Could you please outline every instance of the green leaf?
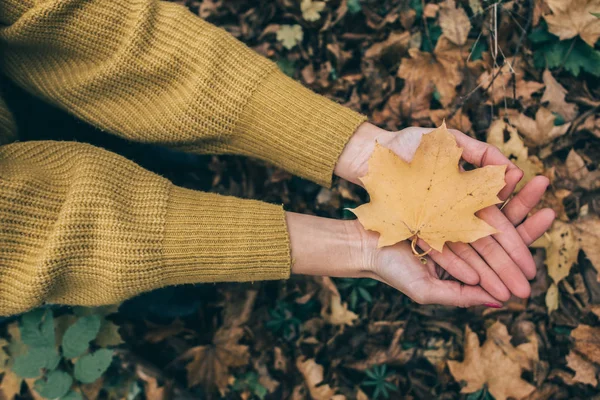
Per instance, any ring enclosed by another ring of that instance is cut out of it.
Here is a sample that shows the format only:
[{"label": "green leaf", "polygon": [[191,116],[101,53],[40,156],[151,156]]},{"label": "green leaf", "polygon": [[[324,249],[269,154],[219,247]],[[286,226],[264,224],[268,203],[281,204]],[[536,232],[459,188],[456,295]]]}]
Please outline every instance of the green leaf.
[{"label": "green leaf", "polygon": [[35,348],[30,348],[27,353],[16,357],[12,369],[14,373],[23,378],[34,378],[40,376],[42,367],[51,371],[56,368],[60,360],[60,357],[55,348],[44,348],[39,347]]},{"label": "green leaf", "polygon": [[40,379],[35,382],[35,390],[43,397],[52,399],[61,397],[67,394],[72,384],[73,380],[69,374],[60,370],[56,370],[49,373],[45,379]]},{"label": "green leaf", "polygon": [[420,18],[423,12],[423,3],[420,1],[422,0],[411,0],[410,3],[410,8],[414,9],[416,13],[416,18]]},{"label": "green leaf", "polygon": [[71,359],[79,356],[87,350],[90,342],[95,339],[100,329],[101,321],[98,315],[90,315],[78,319],[76,322],[67,329],[63,337],[62,344],[62,351],[65,358]]},{"label": "green leaf", "polygon": [[285,58],[284,58],[277,61],[277,64],[281,71],[285,73],[287,75],[291,77],[293,77],[296,69],[294,62],[289,60]]},{"label": "green leaf", "polygon": [[487,49],[487,44],[482,40],[477,40],[473,45],[471,49],[470,60],[474,61],[482,59],[483,54]]},{"label": "green leaf", "polygon": [[83,400],[83,398],[81,394],[78,392],[72,391],[68,393],[63,397],[62,396],[61,400]]},{"label": "green leaf", "polygon": [[30,347],[54,347],[55,343],[54,322],[53,315],[50,310],[41,309],[37,309],[24,314],[21,318],[21,323],[19,327],[21,335],[21,340]]},{"label": "green leaf", "polygon": [[77,380],[83,383],[91,383],[95,381],[107,370],[111,363],[113,358],[113,350],[101,349],[91,354],[84,355],[75,362],[74,375]]},{"label": "green leaf", "polygon": [[364,288],[363,287],[359,287],[358,290],[360,294],[364,300],[370,303],[372,302],[372,298],[370,293]]},{"label": "green leaf", "polygon": [[591,12],[592,15],[598,18],[600,18],[600,13],[597,13]]},{"label": "green leaf", "polygon": [[360,3],[360,0],[348,0],[347,4],[348,10],[351,14],[356,14],[362,11],[362,7]]}]

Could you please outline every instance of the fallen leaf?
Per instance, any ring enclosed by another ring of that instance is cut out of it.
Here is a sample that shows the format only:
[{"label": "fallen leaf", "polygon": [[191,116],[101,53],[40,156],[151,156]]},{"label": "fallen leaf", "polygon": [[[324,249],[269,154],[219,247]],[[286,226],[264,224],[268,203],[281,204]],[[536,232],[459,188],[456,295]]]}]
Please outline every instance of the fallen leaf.
[{"label": "fallen leaf", "polygon": [[[495,146],[518,167],[524,172],[523,177],[516,187],[516,191],[518,191],[535,176],[543,172],[543,163],[535,156],[529,156],[527,147],[525,146],[516,129],[506,123],[502,120],[497,120],[492,123],[488,131],[487,142]],[[507,131],[509,135],[509,139],[505,142],[505,134]]]},{"label": "fallen leaf", "polygon": [[397,76],[405,80],[405,85],[400,95],[404,100],[405,108],[410,108],[413,101],[412,97],[426,98],[428,104],[435,90],[439,93],[441,103],[445,108],[456,98],[456,86],[462,82],[463,76],[461,71],[463,60],[460,49],[443,36],[438,41],[434,50],[433,54],[413,48],[409,49],[410,58],[403,58],[397,74]]},{"label": "fallen leaf", "polygon": [[572,121],[578,115],[578,108],[576,104],[566,102],[565,98],[567,91],[553,76],[549,70],[545,70],[543,74],[543,79],[545,86],[545,90],[541,99],[541,103],[548,103],[547,107],[550,111],[558,113],[563,117],[565,121]]},{"label": "fallen leaf", "polygon": [[600,0],[573,0],[569,1],[559,0],[546,0],[545,2],[552,12],[552,14],[543,15],[548,25],[548,30],[562,40],[570,39],[578,35],[590,46],[593,47],[600,36],[600,20],[593,13],[600,13]]},{"label": "fallen leaf", "polygon": [[436,110],[431,110],[430,115],[430,119],[436,126],[440,126],[445,120],[447,125],[450,129],[455,129],[459,130],[464,133],[469,134],[472,130],[472,124],[468,116],[460,110],[459,110],[452,115],[450,119],[446,118],[450,115],[450,110],[446,109],[440,109]]},{"label": "fallen leaf", "polygon": [[439,24],[442,30],[443,35],[453,43],[460,46],[466,43],[471,27],[470,21],[466,13],[462,7],[457,7],[457,6],[454,0],[447,0],[439,10]]},{"label": "fallen leaf", "polygon": [[[600,218],[596,217],[592,217],[576,221],[573,225],[573,229],[578,243],[598,273],[600,272]],[[600,273],[597,280],[600,282]]]},{"label": "fallen leaf", "polygon": [[291,49],[303,40],[303,31],[301,26],[297,24],[293,25],[281,25],[276,35],[277,40],[281,42],[283,46],[287,49]]},{"label": "fallen leaf", "polygon": [[18,376],[12,371],[5,371],[1,382],[0,383],[0,398],[4,400],[13,400],[20,392],[21,387],[23,379]]},{"label": "fallen leaf", "polygon": [[556,283],[552,283],[548,289],[546,293],[545,301],[548,312],[550,314],[555,311],[559,308],[559,291],[558,287]]},{"label": "fallen leaf", "polygon": [[186,360],[192,359],[186,366],[188,387],[192,387],[197,385],[201,385],[206,389],[217,387],[223,396],[226,392],[229,379],[229,367],[240,367],[248,364],[249,356],[248,346],[237,343],[244,336],[244,330],[241,328],[225,329],[221,328],[216,332],[211,344],[207,345],[192,347],[177,358],[179,359]]},{"label": "fallen leaf", "polygon": [[364,371],[370,368],[374,365],[380,365],[385,364],[389,366],[400,366],[404,365],[412,359],[415,353],[415,347],[405,349],[400,342],[404,332],[404,328],[398,328],[394,333],[393,337],[390,343],[387,347],[382,347],[378,345],[374,346],[370,346],[364,350],[369,355],[367,359],[354,362],[347,365],[350,368],[360,371]]},{"label": "fallen leaf", "polygon": [[566,159],[565,164],[569,177],[574,180],[578,181],[584,178],[589,172],[582,157],[578,154],[575,150],[571,149]]},{"label": "fallen leaf", "polygon": [[569,275],[572,265],[576,262],[579,249],[579,245],[575,237],[574,233],[570,224],[557,220],[555,220],[547,235],[543,236],[531,245],[531,247],[546,248],[546,263],[548,270],[548,274],[556,284]]},{"label": "fallen leaf", "polygon": [[158,343],[170,337],[177,335],[185,330],[185,324],[181,319],[177,318],[168,325],[161,325],[146,321],[146,325],[148,326],[149,330],[144,336],[144,340],[145,340],[151,343]]},{"label": "fallen leaf", "polygon": [[315,21],[320,19],[321,17],[320,13],[323,11],[326,5],[323,1],[302,0],[301,5],[301,9],[303,18],[308,21]]},{"label": "fallen leaf", "polygon": [[567,363],[567,367],[575,371],[575,375],[572,379],[577,382],[590,385],[595,387],[598,383],[597,376],[598,370],[596,366],[582,357],[577,353],[572,351],[566,356]]},{"label": "fallen leaf", "polygon": [[467,325],[465,335],[465,353],[463,362],[447,361],[451,373],[458,382],[464,381],[467,385],[462,388],[461,393],[472,393],[482,389],[486,384],[490,394],[497,400],[505,400],[510,397],[520,399],[532,393],[536,387],[521,379],[522,371],[529,365],[529,358],[531,354],[529,350],[524,351],[522,346],[530,343],[524,343],[514,348],[510,343],[510,336],[505,326],[501,322],[496,322],[487,331],[487,338],[485,343],[481,346],[477,335]]},{"label": "fallen leaf", "polygon": [[544,145],[565,134],[572,123],[566,123],[562,125],[555,126],[556,117],[551,111],[544,107],[540,107],[535,116],[535,120],[521,113],[514,112],[514,110],[507,110],[506,114],[508,114],[509,122],[515,126],[518,130],[532,145],[537,146]]},{"label": "fallen leaf", "polygon": [[298,358],[296,361],[296,366],[301,373],[308,388],[312,399],[315,400],[345,400],[346,396],[339,394],[335,394],[335,390],[327,384],[322,385],[323,379],[323,367],[316,363],[315,359],[308,359]]},{"label": "fallen leaf", "polygon": [[523,105],[529,105],[532,101],[532,95],[543,88],[544,84],[534,81],[526,81],[524,78],[525,72],[521,66],[522,62],[518,56],[514,61],[506,61],[503,65],[484,72],[478,77],[478,84],[486,90],[489,100],[493,104],[497,104],[504,101],[505,98],[516,98],[516,100],[520,100]]},{"label": "fallen leaf", "polygon": [[441,253],[445,241],[459,241],[468,243],[498,231],[474,215],[476,211],[500,202],[496,195],[504,185],[505,166],[488,166],[465,172],[460,172],[458,165],[462,152],[451,133],[443,125],[422,138],[419,146],[411,162],[407,163],[389,149],[377,144],[368,163],[368,174],[360,179],[365,186],[370,196],[370,202],[352,210],[366,229],[380,232],[378,247],[391,245],[414,236],[422,239],[430,246]]},{"label": "fallen leaf", "polygon": [[597,364],[600,364],[600,328],[582,324],[581,324],[571,332],[571,337],[574,342],[574,349],[581,354],[585,355],[588,360]]}]

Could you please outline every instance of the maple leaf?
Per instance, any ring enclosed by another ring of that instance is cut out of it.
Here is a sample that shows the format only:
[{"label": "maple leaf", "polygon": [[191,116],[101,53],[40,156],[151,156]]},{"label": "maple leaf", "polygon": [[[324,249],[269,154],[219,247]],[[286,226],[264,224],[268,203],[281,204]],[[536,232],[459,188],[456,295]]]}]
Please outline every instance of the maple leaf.
[{"label": "maple leaf", "polygon": [[228,329],[220,328],[215,334],[212,344],[193,347],[177,358],[184,360],[192,359],[186,366],[188,387],[200,385],[207,389],[217,387],[223,395],[227,389],[229,378],[229,367],[240,367],[248,364],[250,354],[246,345],[240,345],[238,342],[244,334],[243,328],[238,328]]},{"label": "maple leaf", "polygon": [[436,89],[440,96],[440,103],[445,107],[449,105],[456,96],[456,86],[462,82],[463,77],[460,66],[463,59],[460,49],[447,39],[443,37],[438,40],[433,54],[413,48],[409,50],[410,58],[403,58],[397,73],[398,77],[405,79],[405,85],[400,95],[408,102],[414,97],[425,97],[429,100]]},{"label": "maple leaf", "polygon": [[277,40],[281,42],[283,46],[289,50],[299,43],[303,38],[303,31],[301,26],[297,24],[293,25],[281,25],[276,35]]},{"label": "maple leaf", "polygon": [[600,218],[596,217],[588,218],[577,221],[573,224],[573,229],[578,243],[598,273],[599,271],[598,280],[600,283]]},{"label": "maple leaf", "polygon": [[321,16],[320,14],[324,9],[326,5],[323,1],[302,0],[301,7],[302,14],[304,19],[308,21],[314,21],[319,20]]},{"label": "maple leaf", "polygon": [[315,277],[315,281],[320,285],[321,289],[319,293],[319,298],[322,305],[321,315],[326,322],[332,325],[337,325],[341,326],[348,325],[352,325],[357,318],[358,320],[358,315],[348,309],[348,305],[346,302],[342,303],[341,297],[337,288],[331,279],[331,278],[324,276]]},{"label": "maple leaf", "polygon": [[567,121],[572,121],[577,115],[578,109],[576,104],[566,102],[565,98],[567,91],[563,86],[558,83],[549,70],[546,69],[543,74],[543,80],[546,87],[543,95],[541,99],[542,103],[548,103],[547,107],[550,111],[558,113]]},{"label": "maple leaf", "polygon": [[487,338],[482,347],[477,336],[467,325],[465,335],[464,362],[448,361],[448,366],[451,373],[458,382],[463,381],[467,384],[462,388],[461,393],[473,393],[487,385],[489,391],[496,400],[504,400],[510,397],[520,399],[528,395],[535,390],[534,386],[525,381],[521,377],[523,370],[531,370],[532,365],[537,359],[537,342],[524,343],[514,348],[510,342],[511,337],[508,333],[506,326],[499,322],[497,322],[487,329]]},{"label": "maple leaf", "polygon": [[501,113],[507,115],[510,123],[514,125],[523,136],[534,146],[539,146],[547,144],[566,133],[571,125],[571,123],[555,126],[556,115],[544,107],[540,107],[535,116],[535,120],[513,110],[506,110]]},{"label": "maple leaf", "polygon": [[448,0],[441,8],[439,12],[439,22],[443,35],[456,45],[463,45],[467,42],[468,35],[471,29],[471,23],[466,13],[462,7],[457,7],[454,0]]},{"label": "maple leaf", "polygon": [[597,364],[600,364],[600,328],[582,324],[581,324],[571,332],[571,337],[574,342],[574,349],[581,354],[584,354],[588,360]]},{"label": "maple leaf", "polygon": [[594,365],[594,364],[588,361],[576,352],[572,351],[566,356],[567,366],[571,369],[577,374],[571,379],[575,382],[597,386],[598,382],[596,377],[598,370]]},{"label": "maple leaf", "polygon": [[573,0],[569,1],[559,0],[546,0],[546,3],[552,12],[552,14],[544,15],[549,31],[557,36],[562,40],[573,38],[578,35],[590,46],[593,47],[600,36],[600,20],[593,14],[600,11],[600,0]]},{"label": "maple leaf", "polygon": [[327,384],[321,385],[324,379],[323,374],[323,367],[316,363],[315,359],[304,359],[298,358],[296,361],[296,366],[303,376],[310,393],[312,400],[345,400],[346,396],[339,394],[335,394],[335,390],[333,389]]},{"label": "maple leaf", "polygon": [[481,87],[486,88],[489,100],[492,104],[497,104],[501,102],[506,98],[511,98],[515,97],[527,106],[532,100],[532,95],[543,88],[544,84],[534,81],[528,81],[524,80],[525,73],[523,69],[521,60],[518,56],[513,62],[506,61],[502,66],[494,68],[481,74],[478,79],[478,83]]},{"label": "maple leaf", "polygon": [[412,237],[419,237],[434,249],[441,252],[445,241],[471,242],[498,231],[474,215],[476,211],[500,202],[496,194],[504,187],[504,174],[506,166],[489,166],[461,173],[458,165],[462,152],[453,137],[443,125],[422,137],[418,148],[411,162],[407,163],[389,149],[377,144],[368,163],[368,174],[360,179],[370,195],[370,203],[362,205],[352,211],[366,229],[380,232],[378,247],[390,245]]},{"label": "maple leaf", "polygon": [[[522,179],[517,185],[515,190],[518,191],[535,176],[539,174],[543,171],[543,163],[535,156],[528,156],[528,149],[523,142],[515,128],[507,124],[501,120],[495,120],[489,128],[487,139],[487,143],[494,145],[507,157],[513,161],[515,165],[521,169],[524,174]],[[505,142],[505,132],[509,132],[509,139]]]}]

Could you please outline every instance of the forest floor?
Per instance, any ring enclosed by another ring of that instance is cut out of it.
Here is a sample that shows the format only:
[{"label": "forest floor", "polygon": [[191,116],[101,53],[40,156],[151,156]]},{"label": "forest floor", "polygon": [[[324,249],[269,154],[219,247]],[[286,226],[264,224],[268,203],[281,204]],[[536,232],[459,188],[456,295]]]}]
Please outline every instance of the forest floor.
[{"label": "forest floor", "polygon": [[[500,309],[477,307],[468,309],[419,305],[394,289],[376,281],[302,277],[250,284],[210,284],[161,289],[124,303],[119,310],[104,311],[124,341],[113,343],[117,359],[103,378],[81,387],[87,398],[315,399],[501,399],[509,397],[532,399],[599,399],[598,376],[600,369],[600,100],[600,4],[599,0],[462,1],[380,0],[278,1],[194,0],[180,1],[194,13],[223,28],[261,54],[277,62],[284,72],[316,92],[367,115],[372,123],[394,132],[408,126],[435,127],[445,120],[448,126],[497,146],[525,172],[524,181],[542,173],[552,181],[540,207],[552,207],[558,216],[551,230],[531,249],[539,270],[529,300],[513,298]],[[258,161],[232,156],[183,156],[153,149],[131,157],[182,186],[282,204],[286,210],[334,218],[354,218],[343,209],[369,201],[363,189],[338,179],[329,190]]]}]

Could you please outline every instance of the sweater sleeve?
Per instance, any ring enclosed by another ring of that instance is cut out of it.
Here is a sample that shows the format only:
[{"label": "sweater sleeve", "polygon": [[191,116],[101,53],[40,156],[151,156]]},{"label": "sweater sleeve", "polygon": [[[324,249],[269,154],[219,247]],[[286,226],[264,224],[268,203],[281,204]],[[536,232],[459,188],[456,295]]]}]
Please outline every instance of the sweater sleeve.
[{"label": "sweater sleeve", "polygon": [[348,139],[360,124],[367,120],[365,116],[313,92],[281,72],[273,61],[258,54],[226,31],[209,23],[192,13],[182,5],[156,0],[0,0],[0,51],[2,55],[1,72],[29,92],[106,131],[136,141],[147,142],[198,153],[225,153],[246,155],[265,160],[322,185],[329,186],[335,164]]},{"label": "sweater sleeve", "polygon": [[118,155],[90,145],[72,142],[32,141],[0,146],[0,315],[16,314],[46,303],[92,306],[117,303],[143,292],[164,286],[200,282],[269,280],[289,277],[291,261],[284,211],[281,206],[182,188]]}]

